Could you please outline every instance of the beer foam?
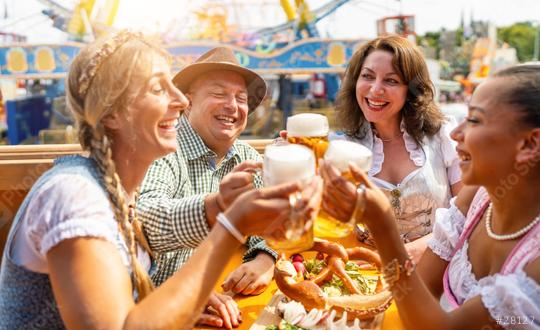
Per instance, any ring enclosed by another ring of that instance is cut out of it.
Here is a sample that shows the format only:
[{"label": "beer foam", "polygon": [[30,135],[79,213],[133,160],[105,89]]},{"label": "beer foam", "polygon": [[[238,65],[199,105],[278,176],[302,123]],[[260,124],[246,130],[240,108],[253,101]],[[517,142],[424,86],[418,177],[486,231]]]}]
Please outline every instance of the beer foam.
[{"label": "beer foam", "polygon": [[266,147],[264,157],[263,180],[265,186],[271,186],[287,182],[300,180],[305,183],[315,176],[315,157],[313,151],[305,146],[293,144],[285,145],[270,145]]},{"label": "beer foam", "polygon": [[324,159],[329,162],[339,170],[342,172],[348,172],[348,165],[350,161],[366,172],[371,168],[372,162],[372,153],[370,149],[360,144],[345,140],[335,140],[330,142],[327,150]]},{"label": "beer foam", "polygon": [[287,132],[288,136],[295,137],[318,137],[327,136],[329,131],[329,127],[328,120],[325,115],[310,113],[301,113],[287,118]]}]

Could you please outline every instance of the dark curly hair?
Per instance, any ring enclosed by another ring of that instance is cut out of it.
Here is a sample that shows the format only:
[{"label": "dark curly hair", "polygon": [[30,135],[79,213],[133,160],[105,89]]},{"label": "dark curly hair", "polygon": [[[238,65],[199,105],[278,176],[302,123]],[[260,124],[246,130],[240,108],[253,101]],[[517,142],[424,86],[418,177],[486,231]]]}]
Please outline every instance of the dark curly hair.
[{"label": "dark curly hair", "polygon": [[426,63],[422,54],[417,47],[404,38],[397,36],[386,36],[377,38],[361,46],[352,57],[347,68],[341,89],[338,93],[336,101],[337,119],[338,124],[348,135],[363,138],[361,128],[366,120],[356,97],[356,84],[363,65],[368,55],[377,49],[393,53],[392,66],[401,79],[408,86],[407,99],[401,111],[407,133],[412,136],[419,146],[424,136],[432,136],[439,131],[445,119],[443,114],[434,102],[434,87],[430,79]]}]

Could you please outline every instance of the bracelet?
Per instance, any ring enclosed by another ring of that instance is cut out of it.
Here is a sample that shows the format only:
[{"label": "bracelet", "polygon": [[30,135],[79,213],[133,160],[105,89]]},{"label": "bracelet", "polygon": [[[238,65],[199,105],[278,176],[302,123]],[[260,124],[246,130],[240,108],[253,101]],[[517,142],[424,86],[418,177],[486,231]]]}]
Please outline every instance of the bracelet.
[{"label": "bracelet", "polygon": [[243,235],[241,233],[230,221],[225,215],[224,213],[220,212],[217,216],[217,222],[221,224],[230,234],[242,244],[246,244],[247,238]]},{"label": "bracelet", "polygon": [[390,288],[394,286],[399,279],[400,279],[402,274],[409,276],[412,274],[416,266],[412,260],[410,256],[401,265],[398,260],[394,259],[387,264],[382,268],[382,273],[384,280]]}]

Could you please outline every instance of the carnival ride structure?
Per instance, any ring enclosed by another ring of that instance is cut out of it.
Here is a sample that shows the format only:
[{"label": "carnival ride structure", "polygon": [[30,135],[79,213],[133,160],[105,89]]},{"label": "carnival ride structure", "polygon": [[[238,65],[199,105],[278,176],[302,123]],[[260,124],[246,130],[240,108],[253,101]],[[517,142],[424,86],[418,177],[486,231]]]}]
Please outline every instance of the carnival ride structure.
[{"label": "carnival ride structure", "polygon": [[38,0],[48,7],[42,13],[51,18],[53,22],[53,26],[65,32],[67,32],[71,40],[80,41],[87,41],[92,39],[96,36],[102,35],[112,30],[112,28],[119,6],[120,0],[106,0],[102,1],[90,0],[78,0],[75,5],[71,9],[53,0]]},{"label": "carnival ride structure", "polygon": [[[222,45],[232,48],[241,64],[262,74],[271,75],[270,79],[277,79],[277,75],[288,74],[307,74],[314,78],[316,84],[324,74],[324,96],[331,98],[338,90],[338,75],[343,73],[351,56],[364,39],[332,39],[320,38],[316,23],[335,12],[351,0],[328,1],[321,7],[311,10],[306,0],[280,0],[279,5],[285,14],[287,21],[278,25],[245,32],[230,24],[228,18],[228,8],[221,3],[213,1],[206,2],[193,9],[198,28],[191,31],[190,40],[172,41],[164,38],[164,46],[173,55],[173,70],[177,71],[211,48]],[[34,79],[60,79],[64,77],[72,60],[87,40],[114,30],[113,25],[119,6],[120,0],[77,0],[72,8],[67,8],[57,1],[51,0],[38,0],[47,5],[44,14],[51,18],[54,26],[68,33],[71,40],[62,44],[8,44],[0,46],[0,78],[33,80]],[[262,0],[264,2],[277,4],[277,0]],[[268,120],[265,115],[260,121]],[[301,82],[306,86],[307,80]]]}]

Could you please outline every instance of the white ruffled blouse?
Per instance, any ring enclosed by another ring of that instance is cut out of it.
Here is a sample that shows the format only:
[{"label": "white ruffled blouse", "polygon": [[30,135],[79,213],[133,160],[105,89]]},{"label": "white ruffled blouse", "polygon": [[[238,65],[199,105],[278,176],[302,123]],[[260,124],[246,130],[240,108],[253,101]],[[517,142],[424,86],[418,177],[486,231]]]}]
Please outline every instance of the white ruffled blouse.
[{"label": "white ruffled blouse", "polygon": [[[462,247],[455,251],[465,226],[471,221],[472,215],[476,214],[479,208],[478,204],[471,208],[466,219],[454,204],[452,200],[450,209],[437,209],[436,214],[436,220],[433,230],[433,236],[428,245],[432,251],[443,259],[449,262],[448,271],[448,285],[458,304],[462,304],[466,301],[476,296],[481,296],[482,303],[489,312],[492,318],[508,329],[540,329],[540,285],[523,271],[524,263],[518,264],[515,270],[509,273],[503,272],[477,279],[472,271],[472,266],[468,258],[468,239],[463,243]],[[540,230],[537,230],[536,236],[527,238],[527,244],[522,245],[523,251],[519,251],[510,256],[508,262],[518,254],[533,252],[532,259],[529,255],[528,261],[540,257]]]},{"label": "white ruffled blouse", "polygon": [[[48,274],[49,270],[46,254],[55,246],[65,240],[80,237],[87,237],[100,238],[113,244],[119,252],[125,266],[131,271],[131,266],[127,247],[121,235],[107,196],[103,189],[92,181],[84,177],[69,173],[55,175],[38,190],[28,205],[26,213],[22,215],[10,249],[13,260],[17,265],[22,266],[31,271]],[[149,272],[151,265],[151,261],[149,256],[142,248],[138,247],[138,258],[144,268]]]},{"label": "white ruffled blouse", "polygon": [[[428,147],[440,148],[440,155],[442,156],[443,162],[447,170],[448,180],[451,185],[461,180],[461,171],[459,167],[459,160],[455,149],[456,143],[450,137],[450,132],[458,125],[454,118],[448,117],[448,122],[443,125],[438,133],[432,139],[428,138],[424,139],[424,147],[421,147],[418,146],[415,141],[405,129],[403,120],[400,125],[400,129],[403,134],[403,139],[410,158],[417,167],[423,167],[427,160],[424,148]],[[369,176],[374,177],[381,171],[384,160],[384,145],[382,141],[377,135],[373,134],[373,145],[372,149],[373,155],[373,163],[371,168],[368,172]]]},{"label": "white ruffled blouse", "polygon": [[368,174],[371,180],[387,195],[393,206],[402,239],[406,242],[412,241],[431,233],[436,209],[448,207],[451,196],[450,186],[461,180],[461,172],[459,166],[459,160],[455,147],[455,142],[450,139],[450,132],[457,124],[453,118],[447,118],[447,122],[442,126],[438,133],[431,137],[425,137],[419,147],[415,141],[407,132],[403,122],[400,126],[406,149],[417,168],[406,176],[399,184],[393,184],[375,177],[381,170],[384,160],[384,146],[382,140],[378,138],[367,122],[361,129],[363,138],[359,138],[340,135],[331,135],[329,139],[346,139],[363,144],[373,152],[373,162]]}]

